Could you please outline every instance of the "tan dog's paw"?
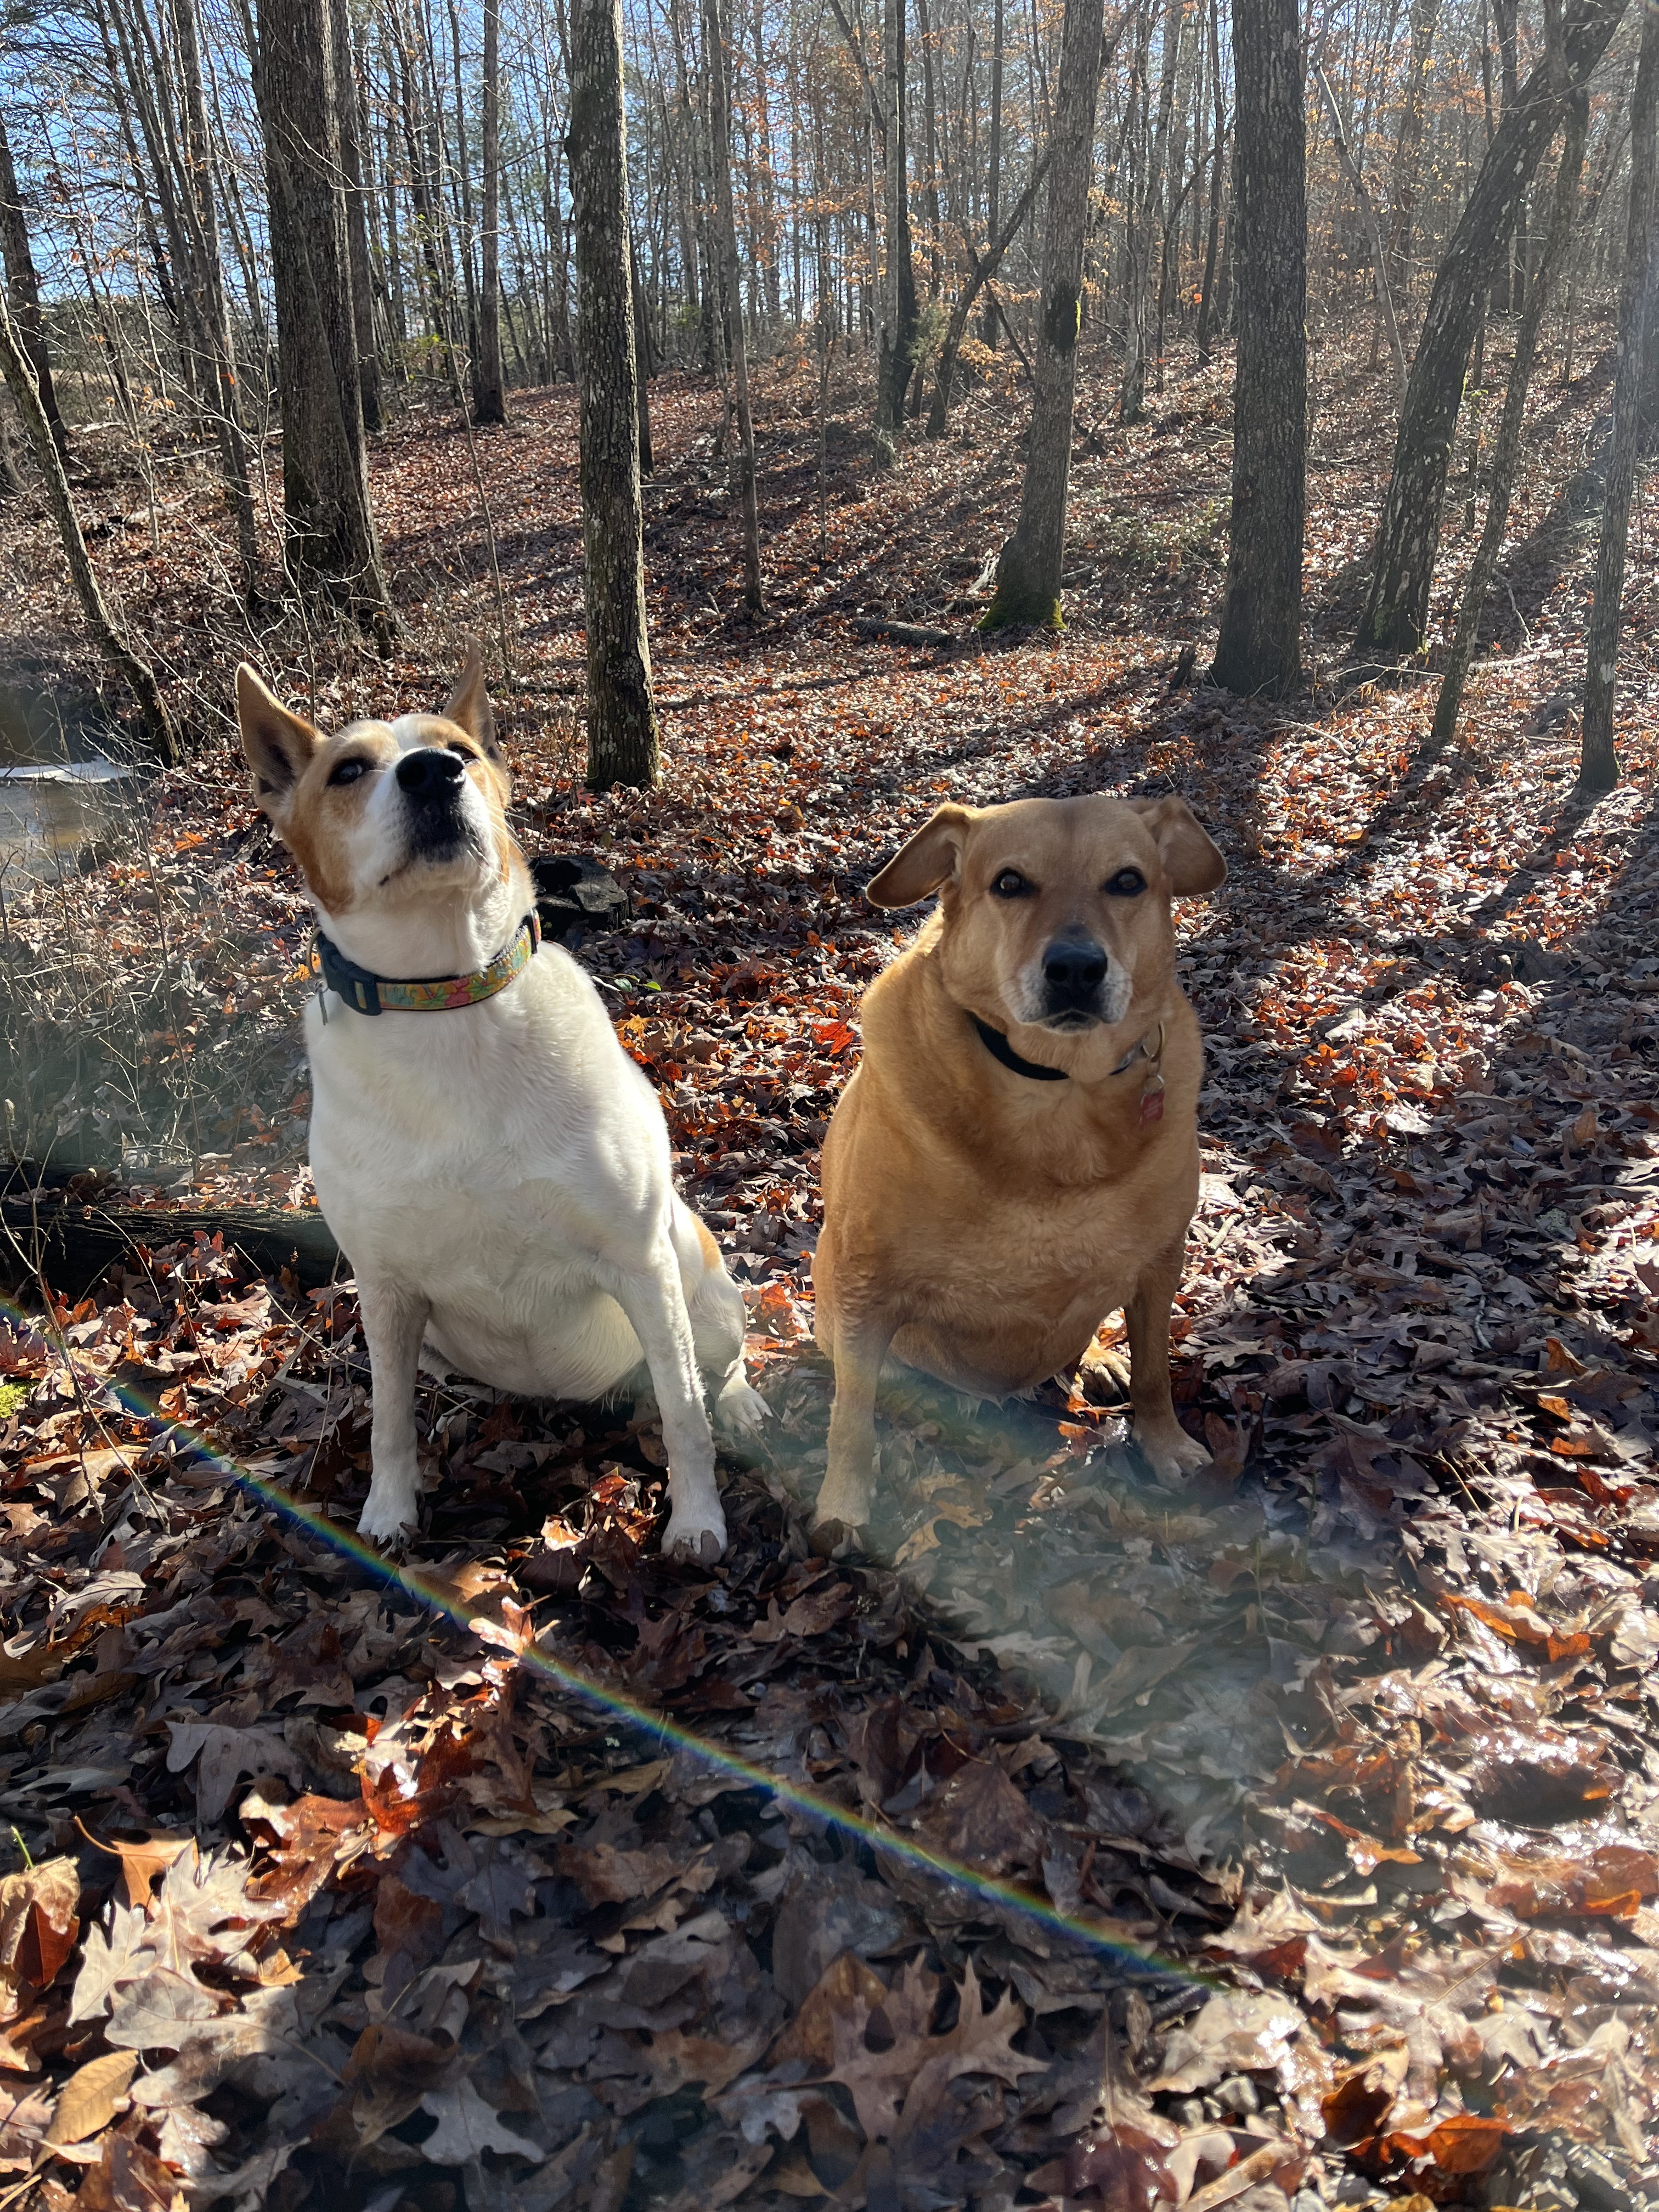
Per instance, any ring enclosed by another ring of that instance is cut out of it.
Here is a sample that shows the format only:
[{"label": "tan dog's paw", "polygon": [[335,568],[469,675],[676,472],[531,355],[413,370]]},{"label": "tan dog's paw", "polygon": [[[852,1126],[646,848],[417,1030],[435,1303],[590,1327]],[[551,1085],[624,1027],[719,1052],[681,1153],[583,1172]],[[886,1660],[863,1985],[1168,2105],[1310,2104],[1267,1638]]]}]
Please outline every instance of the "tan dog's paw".
[{"label": "tan dog's paw", "polygon": [[716,1502],[711,1510],[700,1504],[672,1511],[662,1540],[663,1557],[695,1565],[713,1565],[724,1556],[728,1540],[724,1513]]},{"label": "tan dog's paw", "polygon": [[1132,1431],[1133,1440],[1160,1482],[1176,1480],[1184,1474],[1196,1474],[1212,1464],[1211,1454],[1204,1445],[1189,1436],[1172,1416],[1156,1424],[1136,1421]]}]

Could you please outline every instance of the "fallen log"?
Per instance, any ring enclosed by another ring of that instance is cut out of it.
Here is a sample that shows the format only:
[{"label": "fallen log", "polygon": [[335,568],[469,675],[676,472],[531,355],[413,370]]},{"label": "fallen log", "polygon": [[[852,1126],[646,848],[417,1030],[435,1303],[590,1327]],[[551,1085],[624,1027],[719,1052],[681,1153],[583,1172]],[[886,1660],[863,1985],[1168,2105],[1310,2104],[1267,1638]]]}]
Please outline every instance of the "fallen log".
[{"label": "fallen log", "polygon": [[314,1210],[194,1209],[150,1208],[82,1199],[64,1190],[47,1190],[33,1198],[15,1195],[0,1200],[0,1280],[12,1294],[27,1293],[41,1275],[58,1294],[75,1304],[118,1261],[137,1266],[142,1254],[181,1240],[222,1236],[225,1248],[240,1251],[259,1273],[275,1275],[291,1268],[302,1289],[317,1288],[345,1267],[321,1214]]},{"label": "fallen log", "polygon": [[951,646],[957,642],[955,633],[945,629],[879,618],[853,617],[850,624],[855,634],[867,638],[915,647],[937,647]]}]

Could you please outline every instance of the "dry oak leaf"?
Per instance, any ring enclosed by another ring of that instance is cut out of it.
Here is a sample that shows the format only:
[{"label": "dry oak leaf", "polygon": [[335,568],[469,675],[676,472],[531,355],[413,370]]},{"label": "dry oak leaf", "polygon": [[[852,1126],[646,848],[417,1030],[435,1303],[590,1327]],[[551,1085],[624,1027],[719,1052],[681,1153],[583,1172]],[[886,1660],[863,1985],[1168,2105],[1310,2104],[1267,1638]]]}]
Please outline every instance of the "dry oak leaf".
[{"label": "dry oak leaf", "polygon": [[191,1976],[154,1966],[118,1990],[105,2031],[106,2039],[118,2047],[137,2051],[182,2049],[202,2023],[216,2019],[220,2009],[212,1994]]},{"label": "dry oak leaf", "polygon": [[540,2146],[507,2129],[465,2075],[451,2085],[427,2094],[421,2099],[422,2109],[438,2120],[437,2129],[420,2145],[423,2159],[434,2166],[459,2166],[478,2159],[483,2150],[521,2156],[540,2163],[545,2154]]},{"label": "dry oak leaf", "polygon": [[1150,2091],[1170,2090],[1185,2094],[1207,2088],[1232,2074],[1276,2069],[1285,2056],[1288,2043],[1304,2026],[1301,2008],[1279,1996],[1213,1995],[1190,2025],[1173,2031],[1167,2044],[1161,2072],[1147,2087]]},{"label": "dry oak leaf", "polygon": [[[828,2078],[848,2087],[865,2138],[872,2141],[919,2127],[950,2082],[962,2075],[985,2074],[1012,2084],[1025,2074],[1042,2070],[1043,2063],[1012,2050],[1012,2038],[1025,2026],[1024,2011],[1011,1990],[988,2013],[971,1962],[965,1965],[957,2025],[943,2037],[928,2034],[937,1979],[912,1961],[897,1987],[877,2007],[856,2000],[850,2014],[833,2021],[836,2063]],[[878,2051],[871,2049],[867,2038],[872,2024],[889,2031],[891,2044]]]},{"label": "dry oak leaf", "polygon": [[166,1762],[169,1772],[179,1773],[198,1759],[196,1784],[198,1817],[204,1822],[216,1822],[228,1806],[238,1779],[243,1776],[280,1775],[297,1790],[303,1787],[305,1774],[296,1756],[277,1733],[260,1729],[238,1729],[201,1721],[168,1721],[171,1740]]},{"label": "dry oak leaf", "polygon": [[76,1981],[69,2018],[71,2027],[101,2016],[117,1984],[137,1977],[152,1960],[145,1948],[148,1929],[144,1912],[138,1908],[112,1904],[107,1934],[94,1924],[86,1934],[82,1966]]},{"label": "dry oak leaf", "polygon": [[952,1775],[926,1818],[923,1831],[927,1842],[959,1862],[1000,1876],[1015,1867],[1032,1867],[1041,1860],[1048,1829],[1000,1765],[990,1760],[969,1760]]},{"label": "dry oak leaf", "polygon": [[246,1955],[256,1924],[283,1917],[283,1905],[251,1893],[251,1865],[241,1854],[225,1849],[200,1858],[194,1850],[180,1855],[168,1869],[151,1907],[147,1944],[161,1962],[183,1972],[193,1958],[207,1960],[252,1975],[256,1971]]},{"label": "dry oak leaf", "polygon": [[128,2102],[125,2094],[138,2063],[137,2051],[116,2051],[90,2061],[69,2079],[61,2092],[45,2140],[53,2145],[79,2143],[102,2130]]},{"label": "dry oak leaf", "polygon": [[118,1837],[107,1842],[100,1838],[88,1836],[99,1850],[118,1857],[126,1905],[141,1909],[149,1904],[155,1882],[194,1841],[191,1835],[156,1832],[140,1841]]},{"label": "dry oak leaf", "polygon": [[99,2162],[87,2170],[73,2202],[77,2212],[183,2212],[188,2202],[172,2169],[135,2139],[118,2131],[106,2135],[100,2147]]}]

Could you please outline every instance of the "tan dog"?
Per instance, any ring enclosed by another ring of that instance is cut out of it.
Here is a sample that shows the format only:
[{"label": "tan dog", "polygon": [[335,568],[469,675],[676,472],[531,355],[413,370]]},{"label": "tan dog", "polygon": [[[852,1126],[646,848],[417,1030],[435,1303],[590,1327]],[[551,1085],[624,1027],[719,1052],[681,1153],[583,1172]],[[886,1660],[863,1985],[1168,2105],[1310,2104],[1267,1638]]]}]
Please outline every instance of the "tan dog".
[{"label": "tan dog", "polygon": [[1160,1478],[1207,1465],[1209,1454],[1180,1428],[1171,1405],[1169,1320],[1200,1182],[1195,1111],[1203,1058],[1197,1020],[1176,981],[1170,896],[1211,891],[1225,881],[1225,861],[1182,800],[1090,798],[940,809],[866,888],[877,907],[902,908],[939,890],[939,909],[863,998],[863,1060],[839,1101],[822,1150],[825,1223],[814,1261],[817,1342],[835,1362],[835,1396],[818,1522],[859,1528],[871,1514],[876,1383],[887,1353],[962,1390],[1001,1399],[1075,1367],[1108,1313],[1125,1310],[1132,1360],[1131,1399],[1136,1441]]}]

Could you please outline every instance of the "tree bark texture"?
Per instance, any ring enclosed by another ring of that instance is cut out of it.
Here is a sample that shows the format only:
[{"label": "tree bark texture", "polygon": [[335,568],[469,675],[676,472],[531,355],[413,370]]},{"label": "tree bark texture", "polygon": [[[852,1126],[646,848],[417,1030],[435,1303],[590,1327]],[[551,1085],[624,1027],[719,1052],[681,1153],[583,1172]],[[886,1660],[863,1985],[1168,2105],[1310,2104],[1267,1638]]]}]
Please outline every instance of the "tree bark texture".
[{"label": "tree bark texture", "polygon": [[1241,694],[1283,696],[1298,689],[1306,464],[1306,243],[1304,71],[1297,0],[1236,0],[1234,27],[1236,105],[1232,233],[1235,242],[1237,349],[1230,548],[1213,681]]},{"label": "tree bark texture", "polygon": [[1524,421],[1525,404],[1545,310],[1572,229],[1588,125],[1588,99],[1581,92],[1570,100],[1549,226],[1540,264],[1529,286],[1518,328],[1503,412],[1490,463],[1490,488],[1481,538],[1471,564],[1448,665],[1443,675],[1431,737],[1431,748],[1442,752],[1452,741],[1480,621],[1505,534]]},{"label": "tree bark texture", "polygon": [[1585,83],[1616,29],[1628,0],[1573,0],[1565,17],[1561,39],[1538,63],[1503,116],[1437,273],[1411,371],[1374,556],[1372,580],[1355,647],[1358,653],[1409,653],[1419,649],[1425,635],[1443,498],[1469,352],[1487,293],[1503,262],[1519,208],[1544,153],[1557,132],[1569,94]]},{"label": "tree bark texture", "polygon": [[1588,637],[1579,788],[1587,794],[1607,792],[1619,782],[1619,767],[1613,739],[1613,702],[1630,514],[1641,411],[1645,348],[1651,343],[1659,301],[1659,238],[1656,238],[1656,115],[1659,111],[1659,9],[1645,9],[1632,110],[1632,145],[1626,258],[1620,303],[1620,337],[1602,520]]},{"label": "tree bark texture", "polygon": [[1033,404],[1020,514],[1015,532],[1001,550],[993,599],[979,627],[987,632],[1017,623],[1061,628],[1060,582],[1066,528],[1082,272],[1097,94],[1103,59],[1103,0],[1066,0],[1062,33],[1060,77],[1054,123],[1047,224],[1033,376]]},{"label": "tree bark texture", "polygon": [[717,206],[720,295],[728,337],[738,437],[732,464],[742,521],[744,604],[753,612],[764,610],[760,563],[754,437],[749,386],[746,341],[738,277],[738,245],[732,179],[728,50],[719,0],[702,0],[709,84],[710,126]]},{"label": "tree bark texture", "polygon": [[331,0],[259,0],[258,93],[265,140],[273,279],[278,325],[278,392],[283,426],[284,515],[289,567],[299,587],[338,599],[370,621],[383,619],[388,603],[368,501],[366,448],[351,285],[334,70]]},{"label": "tree bark texture", "polygon": [[68,457],[68,439],[54,388],[40,307],[39,283],[3,114],[0,112],[0,246],[13,320],[33,369],[42,407],[61,456]]},{"label": "tree bark texture", "polygon": [[176,738],[151,667],[131,647],[111,616],[94,572],[72,499],[63,459],[52,432],[24,340],[4,300],[0,297],[0,375],[9,387],[42,475],[70,574],[89,630],[98,648],[126,680],[137,702],[151,746],[166,765],[177,766],[179,757]]},{"label": "tree bark texture", "polygon": [[380,362],[374,331],[373,276],[368,243],[368,197],[365,179],[364,139],[346,0],[332,0],[333,69],[339,121],[341,167],[360,398],[365,431],[379,433],[385,426]]},{"label": "tree bark texture", "polygon": [[983,258],[975,254],[964,233],[962,240],[973,267],[970,278],[961,289],[949,319],[940,349],[936,383],[925,433],[929,439],[945,435],[957,360],[978,294],[992,279],[1024,222],[1030,204],[1047,173],[1051,156],[1047,150],[1038,160],[1010,218]]},{"label": "tree bark texture", "polygon": [[567,145],[575,232],[580,489],[583,510],[587,667],[587,780],[593,789],[655,784],[661,769],[646,619],[623,105],[621,0],[574,0],[570,10],[570,104]]},{"label": "tree bark texture", "polygon": [[475,372],[475,420],[481,424],[501,424],[506,419],[500,319],[501,300],[499,246],[500,208],[500,137],[499,0],[483,0],[482,236],[478,341]]},{"label": "tree bark texture", "polygon": [[908,208],[908,106],[906,18],[908,0],[884,0],[883,101],[885,127],[884,179],[885,256],[878,347],[876,434],[878,459],[890,461],[893,442],[902,424],[905,397],[913,371],[919,312]]}]

